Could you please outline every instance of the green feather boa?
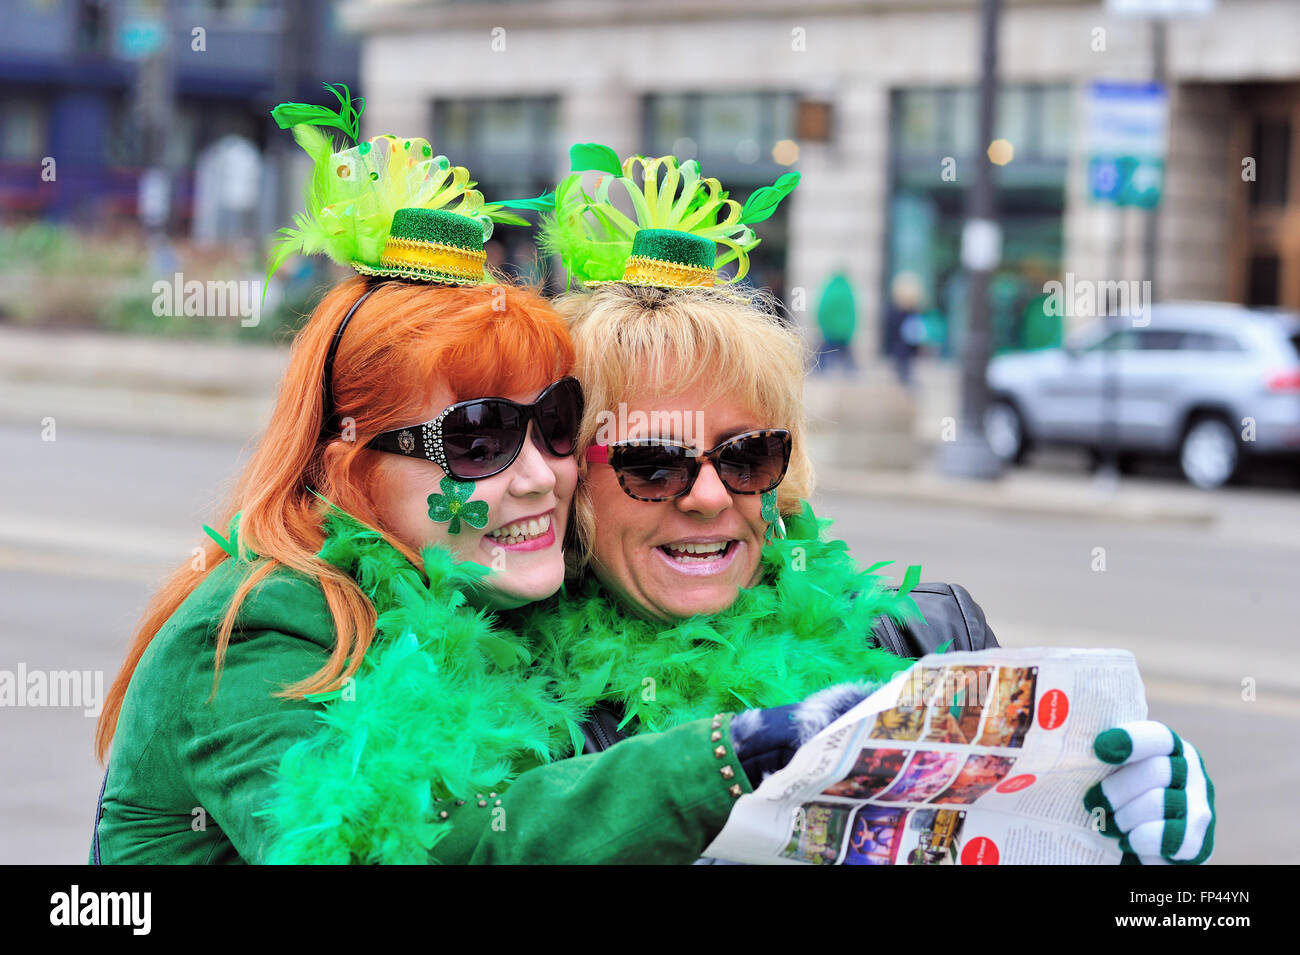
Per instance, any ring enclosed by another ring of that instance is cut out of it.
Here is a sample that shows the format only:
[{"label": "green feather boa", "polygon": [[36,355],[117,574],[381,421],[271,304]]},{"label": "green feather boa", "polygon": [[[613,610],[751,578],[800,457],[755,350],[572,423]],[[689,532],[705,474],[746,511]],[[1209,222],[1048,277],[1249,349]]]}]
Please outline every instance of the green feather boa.
[{"label": "green feather boa", "polygon": [[711,617],[695,617],[669,625],[630,615],[590,577],[578,585],[576,594],[564,594],[528,609],[522,631],[539,650],[540,663],[558,698],[579,703],[584,709],[598,702],[617,702],[633,732],[660,731],[723,711],[786,705],[835,683],[850,681],[883,683],[910,663],[874,645],[870,628],[880,614],[887,614],[902,623],[920,616],[907,582],[896,593],[886,589],[872,572],[884,564],[862,571],[841,540],[822,541],[820,532],[831,522],[819,522],[805,503],[805,513],[787,518],[787,537],[768,544],[761,553],[765,580],[757,587],[742,590],[733,606]]},{"label": "green feather boa", "polygon": [[329,515],[321,558],[350,573],[377,609],[376,636],[355,679],[342,690],[314,698],[326,702],[319,733],[293,746],[280,763],[275,800],[265,810],[278,833],[265,861],[283,863],[424,863],[451,823],[435,821],[434,798],[467,798],[478,791],[503,790],[519,772],[581,750],[580,721],[596,703],[621,703],[634,732],[663,730],[716,712],[788,704],[837,681],[886,680],[908,663],[869,644],[870,625],[883,612],[902,622],[920,615],[904,584],[896,594],[882,589],[880,578],[858,568],[843,542],[819,540],[822,527],[805,504],[804,514],[786,519],[792,537],[769,544],[763,551],[764,583],[743,592],[731,609],[709,618],[694,618],[669,626],[629,616],[590,580],[566,594],[504,617],[514,630],[468,604],[465,596],[490,572],[475,563],[456,563],[441,547],[424,549],[425,577],[378,533],[336,510]]},{"label": "green feather boa", "polygon": [[280,766],[276,798],[268,811],[279,834],[265,861],[276,863],[426,863],[429,850],[451,827],[434,823],[433,798],[468,798],[476,792],[502,788],[519,771],[543,762],[575,737],[580,710],[557,701],[532,671],[533,654],[514,633],[494,627],[491,615],[470,608],[465,597],[489,571],[474,563],[455,563],[447,551],[432,546],[423,552],[427,584],[413,565],[375,531],[336,511],[326,520],[327,539],[319,556],[351,574],[377,610],[376,637],[354,681],[340,691],[313,698],[327,700],[321,732],[289,749]]}]

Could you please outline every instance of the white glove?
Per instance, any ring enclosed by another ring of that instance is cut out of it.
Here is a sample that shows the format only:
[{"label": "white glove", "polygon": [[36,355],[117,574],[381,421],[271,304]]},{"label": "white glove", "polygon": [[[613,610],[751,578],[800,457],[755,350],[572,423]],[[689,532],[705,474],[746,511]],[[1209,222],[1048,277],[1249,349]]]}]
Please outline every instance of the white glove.
[{"label": "white glove", "polygon": [[1106,813],[1104,834],[1120,838],[1125,864],[1203,864],[1212,854],[1215,821],[1214,788],[1197,750],[1162,723],[1138,720],[1106,731],[1096,737],[1093,748],[1101,761],[1121,766],[1084,794],[1084,805],[1090,812],[1100,805]]}]

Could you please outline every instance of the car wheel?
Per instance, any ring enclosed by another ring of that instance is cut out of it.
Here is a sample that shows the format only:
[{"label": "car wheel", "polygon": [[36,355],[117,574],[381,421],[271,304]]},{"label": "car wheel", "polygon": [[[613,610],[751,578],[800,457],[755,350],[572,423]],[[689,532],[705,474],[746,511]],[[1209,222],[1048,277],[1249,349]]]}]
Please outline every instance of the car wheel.
[{"label": "car wheel", "polygon": [[1027,449],[1027,444],[1024,433],[1023,420],[1014,405],[1004,400],[995,400],[987,408],[984,417],[984,432],[990,447],[998,458],[1005,464],[1018,464],[1022,459]]},{"label": "car wheel", "polygon": [[1227,421],[1212,416],[1194,420],[1186,431],[1180,447],[1179,458],[1182,471],[1189,482],[1200,488],[1217,488],[1227,483],[1236,473],[1241,458],[1236,433]]}]

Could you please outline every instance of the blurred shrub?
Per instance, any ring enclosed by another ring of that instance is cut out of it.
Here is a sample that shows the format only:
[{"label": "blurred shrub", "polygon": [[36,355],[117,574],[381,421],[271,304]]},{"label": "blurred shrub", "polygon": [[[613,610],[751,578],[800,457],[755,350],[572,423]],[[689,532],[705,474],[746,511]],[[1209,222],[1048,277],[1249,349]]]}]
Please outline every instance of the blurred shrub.
[{"label": "blurred shrub", "polygon": [[[173,284],[176,271],[182,273],[183,281],[260,283],[265,273],[259,250],[248,247],[200,247],[178,242],[151,251],[143,235],[134,229],[110,233],[89,233],[52,223],[38,222],[0,230],[0,320],[35,328],[77,328],[166,337],[211,338],[243,342],[288,342],[334,278],[320,273],[313,263],[291,263],[277,278],[256,325],[244,327],[236,307],[223,316],[155,315],[155,282]],[[183,312],[183,300],[172,304],[171,312]]]}]

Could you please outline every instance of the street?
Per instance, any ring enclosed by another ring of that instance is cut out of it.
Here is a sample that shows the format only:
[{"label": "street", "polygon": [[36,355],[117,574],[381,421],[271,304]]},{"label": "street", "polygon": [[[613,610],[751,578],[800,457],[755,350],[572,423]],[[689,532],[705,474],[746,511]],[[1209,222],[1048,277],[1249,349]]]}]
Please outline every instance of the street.
[{"label": "street", "polygon": [[[840,491],[818,495],[813,504],[863,564],[892,558],[888,571],[898,580],[910,563],[922,564],[921,580],[961,583],[975,597],[1002,645],[1118,646],[1135,652],[1147,683],[1151,717],[1166,722],[1200,749],[1215,786],[1219,816],[1215,863],[1298,863],[1300,851],[1288,796],[1300,786],[1300,666],[1294,639],[1300,627],[1300,493],[1248,487],[1216,495],[1213,523],[1150,523],[985,511],[973,507],[893,501]],[[190,557],[245,452],[240,443],[58,429],[55,441],[42,441],[40,425],[0,427],[7,453],[0,484],[0,575],[9,610],[0,621],[0,670],[103,670],[105,691],[119,666],[131,631],[160,579]],[[90,750],[95,720],[73,707],[17,707],[0,711],[5,744],[0,754],[0,863],[79,863],[87,859],[94,806],[102,773]]]}]

